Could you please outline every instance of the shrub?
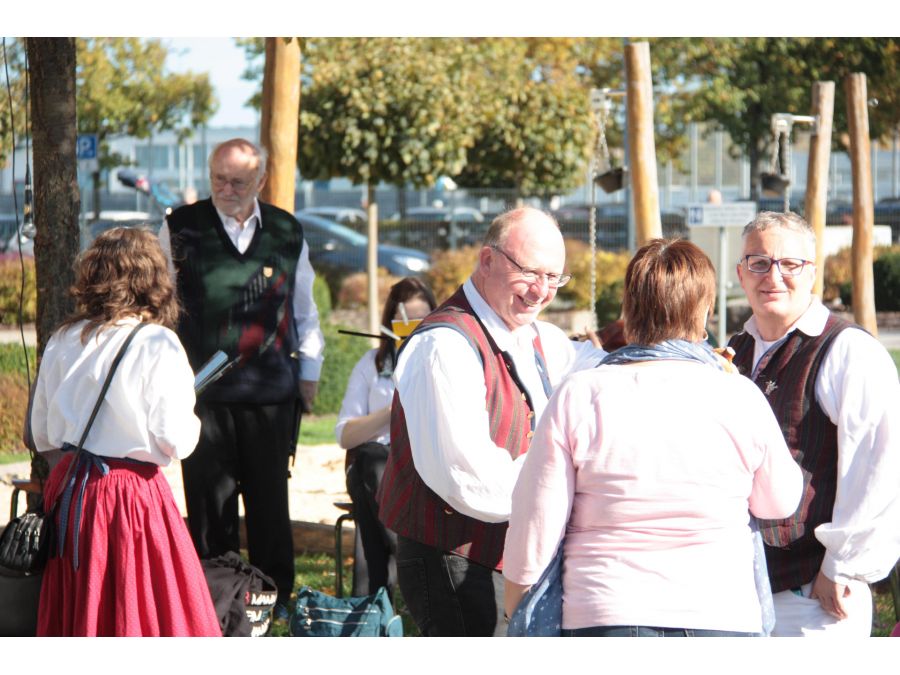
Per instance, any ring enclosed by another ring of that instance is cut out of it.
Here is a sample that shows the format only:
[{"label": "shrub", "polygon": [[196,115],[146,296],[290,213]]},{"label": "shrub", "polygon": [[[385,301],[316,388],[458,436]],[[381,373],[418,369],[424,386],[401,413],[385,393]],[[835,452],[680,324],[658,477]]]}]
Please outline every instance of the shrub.
[{"label": "shrub", "polygon": [[894,247],[883,252],[874,262],[873,267],[875,304],[877,309],[881,311],[900,311],[900,247]]},{"label": "shrub", "polygon": [[835,254],[826,257],[823,275],[823,302],[830,303],[838,299],[849,305],[850,301],[849,292],[852,279],[851,258],[851,249],[847,247],[840,250]]},{"label": "shrub", "polygon": [[324,324],[322,327],[325,338],[325,356],[318,391],[312,413],[318,415],[338,413],[340,408],[352,368],[365,352],[372,348],[368,339],[338,333],[339,326]]},{"label": "shrub", "polygon": [[[873,279],[876,310],[881,311],[900,311],[900,246],[895,245],[890,247],[878,246],[873,248]],[[823,301],[828,302],[839,298],[844,305],[850,307],[852,303],[852,262],[851,247],[845,247],[836,254],[826,257],[823,288]]]},{"label": "shrub", "polygon": [[[22,323],[33,323],[36,318],[37,300],[34,258],[26,257],[21,263],[18,257],[13,258],[7,257],[0,261],[0,324],[11,325],[17,324],[19,319],[19,307],[22,306]],[[23,262],[25,271],[25,281],[24,300],[22,296],[22,266]]]},{"label": "shrub", "polygon": [[470,246],[452,250],[441,251],[433,253],[431,269],[425,274],[425,280],[430,286],[439,304],[446,300],[469,278],[477,263],[481,246]]},{"label": "shrub", "polygon": [[332,305],[331,294],[326,281],[318,274],[315,276],[312,290],[315,303],[318,310],[319,318],[321,323],[326,322],[331,313]]},{"label": "shrub", "polygon": [[[573,304],[578,309],[588,309],[595,305],[595,300],[590,297],[590,266],[591,262],[590,249],[587,243],[576,240],[566,240],[567,270],[574,276],[570,282],[559,290],[558,297]],[[597,297],[596,302],[615,303],[621,304],[621,287],[617,292],[614,286],[615,282],[623,280],[626,269],[631,256],[626,252],[615,253],[599,249],[596,253],[596,285]],[[610,321],[618,317],[618,310]],[[598,325],[604,325],[607,321]]]},{"label": "shrub", "polygon": [[[368,278],[366,273],[360,272],[348,276],[343,279],[339,288],[336,305],[342,309],[351,309],[364,308],[368,306]],[[400,279],[389,275],[383,267],[378,269],[378,297],[379,315],[392,285]]]},{"label": "shrub", "polygon": [[0,390],[3,394],[0,398],[0,454],[16,453],[25,451],[25,447],[22,441],[22,436],[24,421],[28,400],[28,387],[24,375],[7,372],[0,372]]}]

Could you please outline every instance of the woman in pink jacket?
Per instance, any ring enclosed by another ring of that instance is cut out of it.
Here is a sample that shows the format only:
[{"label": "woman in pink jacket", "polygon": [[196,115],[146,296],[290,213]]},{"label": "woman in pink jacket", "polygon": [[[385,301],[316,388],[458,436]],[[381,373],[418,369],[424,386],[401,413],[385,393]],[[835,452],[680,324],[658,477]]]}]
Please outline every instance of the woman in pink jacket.
[{"label": "woman in pink jacket", "polygon": [[704,326],[714,303],[715,275],[711,262],[696,246],[684,240],[653,240],[639,250],[626,271],[623,311],[627,346],[609,355],[597,368],[571,375],[554,393],[536,431],[514,492],[504,559],[507,610],[510,614],[527,588],[536,582],[564,538],[562,635],[616,636],[757,635],[763,631],[760,598],[754,576],[754,540],[749,517],[782,518],[795,512],[803,482],[766,399],[750,380],[727,371],[706,342]]}]

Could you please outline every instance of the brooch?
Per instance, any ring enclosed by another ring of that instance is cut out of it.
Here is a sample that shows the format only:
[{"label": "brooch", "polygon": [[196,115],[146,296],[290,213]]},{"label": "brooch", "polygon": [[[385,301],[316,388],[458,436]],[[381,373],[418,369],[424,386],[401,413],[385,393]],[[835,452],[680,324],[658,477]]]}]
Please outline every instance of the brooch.
[{"label": "brooch", "polygon": [[777,387],[776,383],[770,380],[766,382],[766,387],[764,393],[768,397]]}]

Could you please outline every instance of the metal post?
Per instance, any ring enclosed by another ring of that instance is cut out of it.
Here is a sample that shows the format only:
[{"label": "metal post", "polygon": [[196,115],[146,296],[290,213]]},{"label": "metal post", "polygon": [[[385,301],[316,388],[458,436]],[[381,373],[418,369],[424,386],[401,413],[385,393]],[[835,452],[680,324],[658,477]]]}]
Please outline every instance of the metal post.
[{"label": "metal post", "polygon": [[727,253],[727,230],[725,226],[719,226],[719,259],[718,282],[718,329],[717,338],[719,347],[727,344],[727,273],[726,269]]}]

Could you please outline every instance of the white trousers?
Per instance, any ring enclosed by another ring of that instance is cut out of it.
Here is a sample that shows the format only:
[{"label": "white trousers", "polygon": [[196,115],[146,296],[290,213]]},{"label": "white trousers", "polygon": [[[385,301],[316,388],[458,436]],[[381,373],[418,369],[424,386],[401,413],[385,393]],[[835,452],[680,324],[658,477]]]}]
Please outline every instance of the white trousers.
[{"label": "white trousers", "polygon": [[789,590],[777,593],[773,595],[776,623],[772,633],[772,637],[813,637],[818,636],[831,637],[867,637],[871,634],[872,618],[872,596],[868,585],[859,581],[851,581],[848,585],[851,594],[843,599],[847,615],[846,619],[840,620],[825,612],[817,600],[809,597],[813,583],[802,585],[802,597]]}]

